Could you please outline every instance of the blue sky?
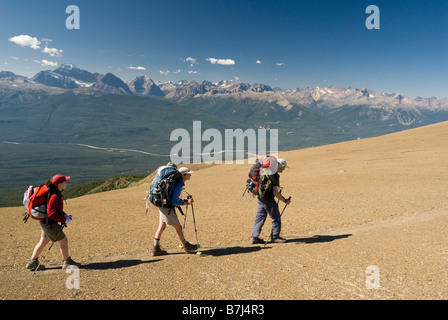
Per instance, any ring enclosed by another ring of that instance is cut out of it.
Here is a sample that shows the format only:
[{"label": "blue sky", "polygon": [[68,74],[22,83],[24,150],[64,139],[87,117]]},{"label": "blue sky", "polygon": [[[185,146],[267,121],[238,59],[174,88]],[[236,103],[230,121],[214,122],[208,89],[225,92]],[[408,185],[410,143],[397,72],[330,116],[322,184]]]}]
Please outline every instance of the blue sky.
[{"label": "blue sky", "polygon": [[[201,81],[236,80],[251,83],[264,83],[274,87],[288,88],[323,87],[332,85],[357,88],[368,87],[377,91],[401,93],[410,97],[448,97],[448,0],[432,1],[357,0],[341,1],[279,1],[149,0],[108,0],[71,1],[57,0],[0,0],[0,69],[31,77],[41,70],[52,70],[62,63],[73,63],[83,69],[100,73],[110,72],[127,81],[143,74],[157,81],[175,81],[183,79]],[[69,14],[65,13],[67,6],[77,5],[80,11],[80,29],[67,30],[65,22]],[[365,23],[369,15],[365,9],[370,5],[376,5],[380,11],[380,30],[367,30]]]}]

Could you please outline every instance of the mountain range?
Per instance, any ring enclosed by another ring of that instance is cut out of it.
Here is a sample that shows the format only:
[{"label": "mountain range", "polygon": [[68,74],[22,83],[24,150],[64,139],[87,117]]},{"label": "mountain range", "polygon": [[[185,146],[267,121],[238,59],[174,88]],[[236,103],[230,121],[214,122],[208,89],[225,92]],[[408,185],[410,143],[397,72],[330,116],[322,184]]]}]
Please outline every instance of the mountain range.
[{"label": "mountain range", "polygon": [[66,89],[87,88],[92,90],[111,94],[132,95],[142,95],[163,96],[163,93],[157,85],[149,78],[145,76],[136,77],[134,80],[126,82],[111,73],[104,74],[94,73],[81,69],[72,64],[63,64],[53,71],[48,70],[39,72],[30,79],[20,76],[8,71],[0,71],[0,81],[4,84],[9,82],[11,86],[18,87],[23,87],[31,89],[41,89],[45,87]]},{"label": "mountain range", "polygon": [[344,106],[367,105],[373,108],[382,108],[389,107],[413,110],[448,111],[448,97],[439,99],[435,97],[426,98],[418,97],[413,99],[398,93],[387,93],[375,91],[368,88],[340,88],[336,86],[321,88],[317,86],[310,88],[300,88],[288,89],[272,88],[268,85],[229,81],[221,81],[214,83],[207,81],[200,82],[183,80],[176,82],[160,82],[156,84],[152,79],[143,75],[129,81],[124,81],[111,73],[104,74],[93,73],[79,68],[72,64],[63,64],[53,71],[48,70],[39,72],[30,79],[7,71],[0,71],[0,84],[7,82],[14,86],[24,85],[29,88],[36,88],[38,84],[53,88],[71,89],[82,88],[88,88],[96,91],[113,94],[149,96],[163,97],[173,101],[182,101],[186,99],[228,95],[238,98],[246,98],[262,100],[269,102],[275,102],[288,110],[295,104],[313,107],[327,107],[331,108]]},{"label": "mountain range", "polygon": [[[87,96],[97,93],[109,94],[118,96],[151,97],[189,107],[194,106],[203,112],[205,118],[211,115],[230,121],[236,125],[263,128],[275,127],[284,130],[284,149],[298,148],[356,138],[380,135],[410,128],[448,120],[448,98],[410,98],[398,93],[387,93],[375,91],[368,88],[340,88],[336,86],[286,89],[273,88],[265,84],[228,81],[221,81],[214,83],[207,81],[200,82],[183,80],[176,82],[156,83],[147,76],[139,76],[130,81],[124,81],[111,73],[104,74],[94,73],[79,68],[72,64],[62,64],[57,69],[38,72],[32,79],[6,71],[0,71],[0,106],[15,106],[30,103],[39,103],[43,93],[49,96],[72,91]],[[148,101],[150,105],[159,104],[156,100]]]}]

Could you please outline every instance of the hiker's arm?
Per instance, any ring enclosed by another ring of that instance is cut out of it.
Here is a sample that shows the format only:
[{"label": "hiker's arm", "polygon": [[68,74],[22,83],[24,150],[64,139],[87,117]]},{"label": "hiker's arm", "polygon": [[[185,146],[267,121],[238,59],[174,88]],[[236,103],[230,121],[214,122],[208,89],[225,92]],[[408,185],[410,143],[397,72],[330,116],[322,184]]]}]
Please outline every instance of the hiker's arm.
[{"label": "hiker's arm", "polygon": [[48,218],[56,222],[63,223],[67,222],[66,221],[65,213],[63,211],[59,212],[58,207],[63,204],[61,204],[59,198],[56,194],[52,194],[48,202],[47,212]]},{"label": "hiker's arm", "polygon": [[291,201],[289,199],[285,199],[282,195],[280,191],[281,190],[279,186],[274,186],[273,188],[273,192],[274,196],[281,200],[283,202],[287,204],[289,204]]},{"label": "hiker's arm", "polygon": [[174,191],[173,192],[172,200],[171,200],[173,205],[178,206],[187,204],[180,198],[180,196],[182,191],[183,185],[179,183],[176,187]]}]

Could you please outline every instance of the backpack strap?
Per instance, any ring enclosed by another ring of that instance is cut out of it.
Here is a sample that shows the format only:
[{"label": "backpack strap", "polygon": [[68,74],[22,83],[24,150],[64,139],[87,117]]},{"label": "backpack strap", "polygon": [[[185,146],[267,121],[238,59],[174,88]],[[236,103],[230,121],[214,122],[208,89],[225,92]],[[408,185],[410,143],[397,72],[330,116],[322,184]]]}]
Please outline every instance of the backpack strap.
[{"label": "backpack strap", "polygon": [[176,207],[183,216],[184,214],[184,213],[181,207],[180,206],[176,206]]}]

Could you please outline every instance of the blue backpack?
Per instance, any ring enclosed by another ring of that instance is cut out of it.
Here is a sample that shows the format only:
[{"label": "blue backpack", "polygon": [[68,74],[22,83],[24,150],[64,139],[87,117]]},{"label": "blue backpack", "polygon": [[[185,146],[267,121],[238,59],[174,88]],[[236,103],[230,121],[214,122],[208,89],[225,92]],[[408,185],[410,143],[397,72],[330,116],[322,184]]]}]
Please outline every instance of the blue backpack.
[{"label": "blue backpack", "polygon": [[182,179],[181,173],[173,166],[164,166],[159,169],[154,179],[148,192],[148,196],[150,203],[158,207],[167,208],[174,208],[172,201],[173,192],[178,184]]}]

